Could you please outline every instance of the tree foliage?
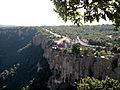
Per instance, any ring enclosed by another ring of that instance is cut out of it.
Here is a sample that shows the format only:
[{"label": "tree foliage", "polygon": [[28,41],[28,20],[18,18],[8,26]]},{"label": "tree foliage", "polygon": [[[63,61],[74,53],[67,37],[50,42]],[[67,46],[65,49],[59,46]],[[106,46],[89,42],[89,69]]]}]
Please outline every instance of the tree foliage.
[{"label": "tree foliage", "polygon": [[72,53],[75,54],[80,54],[80,46],[77,42],[77,44],[73,44],[72,47]]},{"label": "tree foliage", "polygon": [[54,4],[55,7],[54,10],[56,12],[61,16],[64,21],[66,21],[71,20],[74,24],[81,25],[81,20],[84,20],[84,22],[89,22],[87,21],[94,22],[92,21],[97,20],[99,23],[100,18],[104,19],[105,21],[108,17],[109,21],[110,19],[116,26],[117,29],[120,25],[120,0],[51,0]]},{"label": "tree foliage", "polygon": [[118,80],[112,79],[111,78],[107,76],[104,80],[101,80],[101,81],[93,77],[92,78],[88,77],[80,79],[81,80],[77,83],[78,87],[77,86],[78,90],[120,90],[120,82]]}]

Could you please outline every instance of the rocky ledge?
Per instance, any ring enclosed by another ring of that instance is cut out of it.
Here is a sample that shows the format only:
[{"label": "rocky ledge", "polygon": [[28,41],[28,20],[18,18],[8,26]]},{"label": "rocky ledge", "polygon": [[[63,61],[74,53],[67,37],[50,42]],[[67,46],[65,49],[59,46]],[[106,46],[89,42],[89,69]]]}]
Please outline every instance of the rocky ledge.
[{"label": "rocky ledge", "polygon": [[61,89],[61,90],[65,90],[69,88],[71,85],[71,89],[73,90],[74,86],[75,86],[75,82],[82,77],[90,76],[91,77],[95,77],[99,79],[104,79],[106,75],[116,79],[120,80],[120,66],[119,68],[120,59],[118,58],[112,58],[112,60],[110,60],[102,58],[90,56],[85,56],[75,55],[71,53],[62,51],[63,50],[55,50],[51,48],[53,41],[50,37],[45,35],[40,34],[33,37],[33,44],[37,46],[40,45],[41,45],[44,50],[44,56],[48,61],[50,68],[51,72],[52,70],[52,75],[49,79],[48,83],[48,87],[52,90]]}]

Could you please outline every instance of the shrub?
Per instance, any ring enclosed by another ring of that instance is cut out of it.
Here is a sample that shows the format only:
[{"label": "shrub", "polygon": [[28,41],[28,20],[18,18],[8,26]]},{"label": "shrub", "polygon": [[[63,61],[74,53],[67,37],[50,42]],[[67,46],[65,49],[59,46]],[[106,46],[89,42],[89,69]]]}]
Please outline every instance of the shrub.
[{"label": "shrub", "polygon": [[72,47],[72,53],[75,54],[79,54],[80,52],[80,45],[78,44],[73,44]]},{"label": "shrub", "polygon": [[117,80],[109,78],[111,77],[105,76],[107,77],[103,80],[101,80],[101,81],[93,77],[92,78],[88,77],[80,79],[78,83],[76,84],[78,85],[77,88],[79,90],[120,90],[120,82]]}]

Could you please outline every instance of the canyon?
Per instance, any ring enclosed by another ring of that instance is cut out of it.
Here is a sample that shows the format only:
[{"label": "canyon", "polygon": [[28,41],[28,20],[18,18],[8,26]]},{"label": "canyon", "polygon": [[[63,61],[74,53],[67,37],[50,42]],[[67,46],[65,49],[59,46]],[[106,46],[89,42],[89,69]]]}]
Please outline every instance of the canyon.
[{"label": "canyon", "polygon": [[[74,55],[73,53],[67,52],[63,50],[61,50],[53,49],[52,46],[54,42],[54,40],[53,36],[42,33],[41,28],[37,27],[1,27],[0,30],[0,78],[3,80],[0,82],[4,82],[2,86],[0,86],[1,90],[20,90],[28,87],[29,90],[76,90],[76,83],[80,78],[88,76],[93,77],[95,77],[99,79],[104,79],[106,75],[107,76],[108,76],[115,79],[120,80],[120,68],[119,64],[120,62],[120,58],[118,58],[114,57],[110,60],[104,58],[89,56]],[[6,75],[5,70],[10,71],[13,69],[14,73],[10,74],[12,73]],[[16,65],[20,66],[18,68],[14,70],[14,69]]]}]

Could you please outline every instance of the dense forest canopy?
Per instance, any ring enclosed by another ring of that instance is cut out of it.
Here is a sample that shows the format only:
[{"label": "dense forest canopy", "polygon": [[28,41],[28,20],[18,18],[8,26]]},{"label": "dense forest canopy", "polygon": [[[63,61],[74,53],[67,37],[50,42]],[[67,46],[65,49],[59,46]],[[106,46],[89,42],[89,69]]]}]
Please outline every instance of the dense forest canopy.
[{"label": "dense forest canopy", "polygon": [[50,0],[54,3],[55,9],[54,7],[54,11],[58,13],[64,21],[68,21],[69,20],[73,22],[73,23],[78,25],[78,26],[82,24],[81,22],[83,19],[85,23],[89,21],[92,22],[95,20],[97,20],[98,23],[101,18],[105,20],[108,18],[110,20],[111,20],[116,27],[116,30],[120,25],[120,0]]}]

